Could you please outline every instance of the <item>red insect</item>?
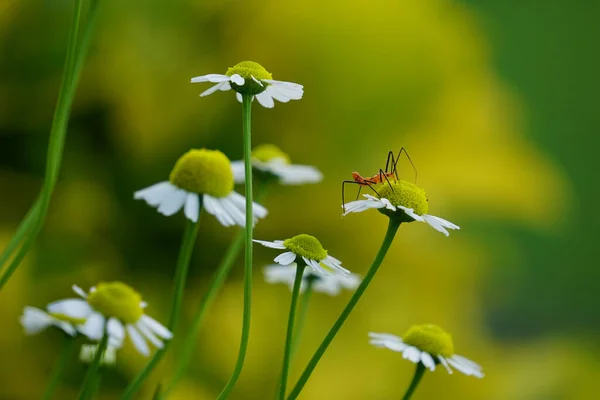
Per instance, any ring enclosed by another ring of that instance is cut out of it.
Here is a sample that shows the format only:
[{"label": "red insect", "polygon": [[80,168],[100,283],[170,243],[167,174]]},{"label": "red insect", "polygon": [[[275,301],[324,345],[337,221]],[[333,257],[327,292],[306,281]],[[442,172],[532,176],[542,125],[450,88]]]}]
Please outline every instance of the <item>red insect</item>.
[{"label": "red insect", "polygon": [[356,184],[360,186],[356,198],[357,200],[362,190],[365,186],[372,190],[379,197],[379,193],[371,186],[385,181],[391,186],[390,179],[395,180],[393,181],[399,180],[397,166],[400,156],[404,153],[411,164],[415,173],[415,184],[417,177],[417,171],[410,157],[405,149],[401,148],[396,158],[391,150],[388,154],[385,171],[380,168],[378,173],[371,177],[363,177],[357,172],[352,172],[353,180],[344,180],[342,183],[342,200],[343,212],[345,212],[345,196],[344,192],[345,184]]}]

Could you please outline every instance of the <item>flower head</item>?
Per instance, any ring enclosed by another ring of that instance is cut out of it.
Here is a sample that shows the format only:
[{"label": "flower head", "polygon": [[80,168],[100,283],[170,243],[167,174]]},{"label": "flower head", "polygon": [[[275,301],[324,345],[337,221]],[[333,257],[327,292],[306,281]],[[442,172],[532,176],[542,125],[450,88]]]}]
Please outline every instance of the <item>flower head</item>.
[{"label": "flower head", "polygon": [[125,337],[129,336],[135,348],[143,355],[149,355],[150,351],[146,340],[150,341],[157,348],[163,348],[163,340],[168,340],[172,338],[172,333],[160,323],[145,314],[146,303],[142,301],[141,296],[131,287],[121,282],[101,282],[87,293],[77,286],[73,286],[73,290],[84,299],[66,299],[51,304],[47,307],[51,312],[56,311],[63,315],[70,317],[84,316],[85,322],[79,330],[89,338],[93,340],[99,341],[106,331],[109,336],[108,345],[117,348],[121,348]]},{"label": "flower head", "polygon": [[[207,212],[217,218],[222,225],[227,226],[237,225],[245,227],[245,197],[233,191],[234,181],[230,160],[221,151],[203,149],[192,149],[179,158],[170,174],[169,180],[158,183],[134,193],[134,199],[143,199],[150,205],[157,208],[158,212],[166,216],[173,215],[183,208],[186,217],[196,223],[199,217],[201,200]],[[266,209],[257,203],[253,203],[254,224],[261,218],[265,218],[268,213]]]},{"label": "flower head", "polygon": [[[82,345],[80,350],[79,359],[82,363],[89,364],[91,363],[95,356],[99,346],[95,344]],[[117,349],[111,346],[107,346],[107,347],[102,355],[100,362],[101,365],[114,365],[116,362],[116,353]]]},{"label": "flower head", "polygon": [[[289,156],[278,147],[270,144],[264,144],[255,147],[252,151],[252,157],[251,161],[254,172],[258,177],[263,177],[267,180],[274,177],[280,183],[286,185],[296,185],[308,183],[316,183],[321,181],[323,177],[321,172],[313,166],[292,164]],[[243,183],[245,180],[244,160],[240,160],[231,162],[234,178],[236,183]]]},{"label": "flower head", "polygon": [[[320,274],[314,273],[312,269],[305,269],[303,273],[303,280],[299,291],[304,292],[309,283],[312,291],[324,293],[333,296],[339,295],[342,289],[353,290],[357,288],[361,281],[361,276],[351,273],[349,275],[335,274]],[[264,271],[265,280],[269,283],[283,283],[288,285],[292,290],[294,283],[297,267],[297,263],[294,263],[284,266],[277,264],[265,266]],[[320,266],[326,270],[329,268],[324,265]]]},{"label": "flower head", "polygon": [[258,102],[266,108],[270,108],[274,107],[274,100],[285,103],[291,100],[298,100],[302,98],[303,94],[303,86],[295,83],[273,80],[271,74],[262,66],[256,62],[248,61],[244,61],[226,70],[226,74],[212,74],[191,78],[191,83],[209,82],[217,84],[203,92],[200,96],[206,96],[217,91],[227,91],[231,89],[237,92],[236,97],[242,102],[242,95],[247,95],[257,98]]},{"label": "flower head", "polygon": [[329,274],[333,272],[337,272],[348,276],[350,272],[341,266],[341,261],[329,255],[318,240],[313,236],[305,234],[301,234],[289,239],[283,240],[277,240],[273,242],[257,240],[254,241],[261,244],[266,247],[277,249],[288,250],[275,258],[274,261],[279,264],[285,266],[292,264],[298,256],[303,260],[306,265],[312,267],[313,270],[320,274]]},{"label": "flower head", "polygon": [[394,351],[403,353],[403,358],[407,359],[415,363],[421,363],[427,368],[434,372],[437,364],[442,364],[450,374],[452,371],[451,366],[466,375],[481,378],[484,376],[481,366],[461,356],[454,354],[454,347],[451,335],[436,325],[430,324],[425,324],[421,325],[414,325],[409,328],[402,338],[389,333],[369,333],[370,343],[377,347],[383,347]]},{"label": "flower head", "polygon": [[427,214],[428,210],[428,200],[424,190],[410,182],[402,180],[392,180],[374,187],[377,196],[365,195],[366,200],[361,200],[353,201],[342,206],[345,211],[343,215],[360,212],[373,208],[377,208],[384,214],[392,218],[398,218],[403,222],[412,222],[414,221],[425,222],[438,231],[448,236],[449,234],[447,229],[460,229],[459,226],[441,218]]},{"label": "flower head", "polygon": [[56,308],[51,305],[48,306],[48,310],[55,310],[53,311],[45,311],[34,307],[26,306],[20,318],[20,322],[24,329],[26,335],[36,334],[49,327],[54,326],[62,330],[67,334],[71,336],[76,336],[78,328],[82,326],[86,321],[86,314],[79,309],[73,309],[73,313],[67,315],[61,312],[62,310]]}]

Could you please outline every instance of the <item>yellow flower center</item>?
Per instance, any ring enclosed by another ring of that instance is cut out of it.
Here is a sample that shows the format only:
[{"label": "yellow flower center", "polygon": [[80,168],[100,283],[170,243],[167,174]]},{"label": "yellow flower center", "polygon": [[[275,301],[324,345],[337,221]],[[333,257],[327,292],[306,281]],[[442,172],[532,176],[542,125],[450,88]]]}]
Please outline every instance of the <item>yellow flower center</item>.
[{"label": "yellow flower center", "polygon": [[301,234],[286,240],[282,243],[287,249],[300,256],[319,261],[325,259],[327,256],[327,252],[322,246],[320,242],[313,236],[305,234]]},{"label": "yellow flower center", "polygon": [[[265,79],[271,80],[272,76],[266,69],[256,62],[248,61],[243,61],[227,70],[226,75],[231,76],[237,74],[244,78],[244,85],[238,85],[233,82],[230,83],[232,88],[241,94],[254,95],[258,94],[264,91],[269,84],[262,81]],[[258,80],[261,81],[262,85],[256,82],[253,77]]]},{"label": "yellow flower center", "polygon": [[69,323],[73,325],[82,325],[86,322],[86,318],[76,318],[65,315],[60,313],[56,313],[50,312],[49,315],[56,319]]},{"label": "yellow flower center", "polygon": [[413,209],[416,214],[421,215],[426,214],[428,210],[428,203],[425,191],[414,184],[410,182],[402,180],[390,180],[389,184],[387,181],[375,188],[379,194],[381,198],[386,198],[395,206],[401,206]]},{"label": "yellow flower center", "polygon": [[233,189],[234,185],[234,179],[229,159],[221,152],[217,150],[198,149],[192,149],[179,158],[174,167],[170,175],[170,182],[178,187],[190,192],[207,194],[214,197],[225,197],[229,195]]},{"label": "yellow flower center", "polygon": [[433,355],[441,355],[445,357],[451,357],[454,353],[453,343],[451,335],[436,325],[430,324],[425,324],[421,325],[414,325],[409,328],[403,337],[404,342],[409,345],[416,347],[422,351],[424,351]]},{"label": "yellow flower center", "polygon": [[284,163],[290,165],[291,161],[290,157],[278,147],[274,145],[270,144],[263,144],[255,147],[252,151],[252,158],[253,158],[261,162],[266,163],[274,159],[283,159]]},{"label": "yellow flower center", "polygon": [[114,317],[127,324],[135,324],[143,314],[143,310],[141,306],[142,296],[128,285],[120,282],[101,282],[96,286],[96,290],[89,294],[87,300],[92,307],[103,315],[108,318]]}]

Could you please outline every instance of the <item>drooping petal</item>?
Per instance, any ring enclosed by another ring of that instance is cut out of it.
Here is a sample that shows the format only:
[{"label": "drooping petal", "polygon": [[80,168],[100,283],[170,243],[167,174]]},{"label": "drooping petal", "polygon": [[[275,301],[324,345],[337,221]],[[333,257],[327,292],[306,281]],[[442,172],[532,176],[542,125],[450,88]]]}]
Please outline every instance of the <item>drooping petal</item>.
[{"label": "drooping petal", "polygon": [[273,108],[274,106],[274,101],[269,92],[268,91],[264,91],[256,95],[256,97],[258,101],[263,107],[268,108]]},{"label": "drooping petal", "polygon": [[244,162],[243,160],[239,160],[237,161],[233,161],[231,162],[231,166],[234,178],[235,183],[241,184],[240,183],[245,183],[245,167]]},{"label": "drooping petal", "polygon": [[143,337],[136,328],[132,325],[128,324],[126,327],[128,335],[134,346],[138,351],[141,355],[148,356],[150,352],[148,345]]},{"label": "drooping petal", "polygon": [[252,241],[260,244],[266,247],[276,249],[285,249],[287,248],[283,245],[283,241],[276,241],[270,242],[272,241],[267,241],[257,240],[255,239]]},{"label": "drooping petal", "polygon": [[97,341],[101,339],[104,333],[105,319],[103,315],[97,312],[93,312],[88,318],[85,323],[80,329],[82,333],[92,340],[96,340]]},{"label": "drooping petal", "polygon": [[460,227],[446,220],[436,216],[431,215],[427,215],[429,218],[434,220],[444,227],[455,230],[460,230]]},{"label": "drooping petal", "polygon": [[333,268],[335,270],[345,276],[346,276],[350,275],[350,271],[349,271],[341,266],[341,262],[338,260],[330,256],[327,256],[324,260],[320,261],[322,262],[329,267]]},{"label": "drooping petal", "polygon": [[158,212],[166,216],[171,216],[178,212],[184,205],[186,199],[187,193],[184,189],[177,189],[175,192],[171,193],[165,197],[163,201],[158,208]]},{"label": "drooping petal", "polygon": [[[260,204],[253,202],[253,210],[254,222],[256,223],[258,219],[264,219],[268,214],[268,210]],[[245,204],[246,198],[240,194],[234,191],[232,191],[228,197],[232,201],[236,204],[239,209],[245,212]]]},{"label": "drooping petal", "polygon": [[226,81],[230,81],[228,80],[231,78],[226,75],[218,74],[207,74],[209,75],[199,76],[191,78],[191,83],[196,83],[207,82],[218,83]]},{"label": "drooping petal", "polygon": [[184,208],[184,212],[187,218],[193,222],[197,222],[199,217],[199,195],[195,193],[188,193],[187,196]]},{"label": "drooping petal", "polygon": [[145,325],[141,319],[135,324],[135,325],[139,332],[147,339],[157,348],[163,348],[164,346],[163,342]]},{"label": "drooping petal", "polygon": [[289,102],[290,98],[285,95],[285,94],[278,90],[276,86],[270,85],[266,90],[270,93],[271,97],[280,102],[285,103]]},{"label": "drooping petal", "polygon": [[21,317],[19,318],[20,322],[24,329],[25,334],[29,335],[38,333],[46,328],[52,324],[53,318],[46,313],[42,310],[34,307],[26,306]]},{"label": "drooping petal", "polygon": [[422,215],[422,217],[423,221],[430,225],[433,228],[437,231],[442,233],[446,236],[449,236],[449,232],[437,221],[435,219],[431,219],[429,215]]},{"label": "drooping petal", "polygon": [[444,356],[438,355],[437,357],[440,362],[445,368],[448,372],[449,374],[453,374],[453,372],[452,370],[449,366],[447,361]]},{"label": "drooping petal", "polygon": [[296,260],[296,254],[290,251],[281,254],[277,256],[273,261],[277,263],[284,266],[288,265],[292,263]]},{"label": "drooping petal", "polygon": [[82,289],[78,286],[76,285],[72,285],[72,290],[77,294],[83,298],[87,298],[87,293]]},{"label": "drooping petal", "polygon": [[429,353],[423,351],[421,354],[421,361],[424,366],[432,371],[436,370],[435,369],[435,363],[432,357]]},{"label": "drooping petal", "polygon": [[134,192],[134,199],[141,199],[145,201],[149,205],[154,207],[159,206],[168,195],[176,191],[178,188],[169,182],[165,181],[153,185],[144,189]]},{"label": "drooping petal", "polygon": [[115,341],[120,342],[124,341],[125,335],[125,329],[123,325],[120,321],[113,317],[108,320],[107,325],[107,332],[110,337],[114,338]]},{"label": "drooping petal", "polygon": [[421,351],[415,347],[413,346],[409,346],[404,350],[403,354],[403,358],[407,359],[413,362],[413,363],[417,363],[420,361],[421,357]]},{"label": "drooping petal", "polygon": [[161,338],[166,340],[170,340],[173,336],[172,332],[160,323],[151,317],[144,314],[141,318],[141,320],[144,324],[146,326],[153,332]]},{"label": "drooping petal", "polygon": [[415,220],[420,222],[424,220],[423,218],[414,212],[414,209],[402,206],[398,206],[398,208],[403,210],[406,214]]},{"label": "drooping petal", "polygon": [[228,81],[218,83],[215,85],[206,90],[200,94],[200,97],[204,97],[209,95],[215,92],[220,90],[223,91],[227,90],[227,88],[231,88]]},{"label": "drooping petal", "polygon": [[245,213],[245,207],[241,209],[228,197],[216,199],[221,203],[222,206],[227,212],[239,227],[245,227],[246,218]]},{"label": "drooping petal", "polygon": [[93,310],[89,304],[85,300],[81,299],[66,299],[62,300],[59,300],[49,304],[46,309],[51,313],[68,317],[73,319],[84,320],[88,318],[93,312]]},{"label": "drooping petal", "polygon": [[384,347],[390,350],[397,352],[404,352],[409,346],[403,342],[401,338],[395,335],[387,333],[381,333],[369,332],[369,343],[377,347]]},{"label": "drooping petal", "polygon": [[231,217],[226,211],[218,200],[218,199],[211,196],[205,194],[204,196],[203,205],[206,211],[210,214],[216,217],[219,222],[224,226],[227,227],[235,225],[235,221]]},{"label": "drooping petal", "polygon": [[484,374],[479,369],[473,368],[474,367],[462,363],[453,357],[447,358],[447,362],[454,368],[459,371],[468,376],[474,376],[479,378],[483,378]]}]

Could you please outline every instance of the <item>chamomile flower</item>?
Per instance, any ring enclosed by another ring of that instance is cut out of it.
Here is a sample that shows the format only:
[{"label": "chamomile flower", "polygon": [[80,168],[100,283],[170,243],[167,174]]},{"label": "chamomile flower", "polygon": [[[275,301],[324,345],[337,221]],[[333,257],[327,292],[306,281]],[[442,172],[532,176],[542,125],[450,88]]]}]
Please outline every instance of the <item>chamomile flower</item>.
[{"label": "chamomile flower", "polygon": [[249,95],[256,98],[261,105],[267,108],[274,108],[274,100],[285,103],[291,100],[298,100],[302,98],[303,94],[303,86],[295,83],[273,80],[271,74],[262,66],[256,62],[248,61],[244,61],[228,69],[226,74],[212,74],[191,78],[192,83],[210,82],[216,84],[204,92],[200,96],[206,96],[218,91],[227,91],[232,89],[237,92],[236,97],[241,103],[242,99],[242,95]]},{"label": "chamomile flower", "polygon": [[[276,146],[269,144],[264,144],[255,147],[252,151],[251,163],[255,174],[259,176],[263,176],[268,179],[273,177],[280,183],[284,185],[297,185],[309,183],[316,183],[321,181],[323,177],[322,173],[316,168],[312,166],[292,164],[289,156]],[[245,179],[245,169],[243,160],[231,162],[235,183],[244,183]]]},{"label": "chamomile flower", "polygon": [[20,318],[20,322],[23,327],[26,334],[29,335],[36,334],[51,326],[57,327],[70,336],[76,336],[78,329],[86,322],[87,314],[81,309],[74,308],[69,315],[62,313],[61,310],[54,307],[52,302],[47,308],[48,312],[35,307],[26,306]]},{"label": "chamomile flower", "polygon": [[[215,216],[220,223],[225,226],[245,226],[245,197],[233,191],[234,179],[229,159],[221,151],[202,149],[198,150],[194,149],[184,154],[176,163],[170,175],[169,180],[158,183],[134,193],[134,199],[141,199],[151,206],[156,207],[160,213],[166,216],[174,215],[183,208],[186,217],[193,222],[198,222],[201,204],[208,213]],[[268,212],[265,208],[257,203],[253,203],[254,224],[261,218],[265,218]]]},{"label": "chamomile flower", "polygon": [[430,370],[434,371],[437,364],[442,364],[451,375],[452,373],[451,367],[466,375],[480,378],[484,377],[481,366],[470,360],[458,355],[454,354],[454,348],[451,335],[436,325],[429,324],[411,326],[402,338],[388,333],[369,333],[370,343],[376,347],[385,348],[402,353],[404,358],[416,364],[421,363]]},{"label": "chamomile flower", "polygon": [[161,324],[144,313],[144,309],[147,305],[138,293],[126,284],[119,282],[103,282],[91,288],[89,294],[77,286],[73,286],[73,290],[84,299],[68,299],[55,302],[48,307],[51,312],[56,311],[63,315],[72,318],[83,316],[86,321],[79,330],[90,339],[98,341],[103,337],[105,330],[109,336],[108,345],[117,348],[121,348],[127,335],[137,351],[143,355],[148,356],[150,352],[147,340],[151,342],[157,348],[163,348],[163,340],[168,340],[172,338],[172,333]]},{"label": "chamomile flower", "polygon": [[[361,281],[361,276],[351,273],[349,275],[335,274],[315,274],[312,269],[304,269],[300,291],[304,292],[310,281],[310,289],[315,292],[319,292],[327,294],[331,296],[335,296],[341,293],[342,289],[353,290],[357,288]],[[279,282],[287,285],[293,289],[297,267],[297,263],[294,263],[284,266],[277,264],[266,266],[263,270],[266,282],[274,284]],[[328,268],[321,265],[322,268],[326,269]]]},{"label": "chamomile flower", "polygon": [[[85,345],[82,345],[79,355],[79,359],[82,363],[89,364],[92,362],[96,355],[99,345],[93,344],[89,344]],[[117,349],[112,346],[107,346],[100,360],[100,365],[114,365],[116,362],[116,353]]]},{"label": "chamomile flower", "polygon": [[410,182],[402,180],[394,180],[374,187],[378,195],[377,197],[368,194],[364,195],[367,200],[361,200],[353,201],[342,206],[345,211],[344,216],[350,213],[357,213],[374,208],[387,215],[392,218],[399,218],[404,222],[412,222],[414,221],[425,222],[433,228],[447,236],[449,235],[447,229],[458,230],[460,227],[452,223],[439,217],[427,214],[428,208],[428,200],[424,190]]},{"label": "chamomile flower", "polygon": [[316,272],[322,274],[340,273],[348,276],[350,272],[341,266],[341,261],[329,255],[318,240],[313,236],[305,234],[301,234],[289,239],[283,240],[277,240],[273,242],[257,240],[253,241],[263,245],[263,246],[275,249],[288,250],[281,254],[274,259],[275,262],[283,266],[289,265],[295,262],[298,256],[302,260]]}]

